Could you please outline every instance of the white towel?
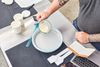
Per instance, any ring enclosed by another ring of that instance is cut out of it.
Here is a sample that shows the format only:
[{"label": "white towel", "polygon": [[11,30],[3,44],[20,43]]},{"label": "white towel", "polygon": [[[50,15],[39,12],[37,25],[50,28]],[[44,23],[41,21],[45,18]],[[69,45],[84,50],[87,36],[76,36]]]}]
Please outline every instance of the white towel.
[{"label": "white towel", "polygon": [[26,8],[32,6],[34,4],[36,4],[40,2],[41,1],[43,0],[15,0],[16,3],[22,8]]}]

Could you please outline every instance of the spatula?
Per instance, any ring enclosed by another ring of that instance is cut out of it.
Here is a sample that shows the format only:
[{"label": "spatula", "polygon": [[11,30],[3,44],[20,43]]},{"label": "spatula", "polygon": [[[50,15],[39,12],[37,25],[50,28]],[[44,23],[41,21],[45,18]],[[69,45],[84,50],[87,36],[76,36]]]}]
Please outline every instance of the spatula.
[{"label": "spatula", "polygon": [[55,63],[57,66],[63,63],[65,58],[69,56],[71,53],[72,55],[72,51],[69,50],[69,51],[62,56],[57,58],[57,61],[56,59]]},{"label": "spatula", "polygon": [[[33,34],[34,34],[39,27],[39,23],[36,19],[36,16],[33,16],[33,18],[35,22],[34,21],[35,28]],[[32,37],[31,36],[26,45],[26,47],[29,47],[31,45],[32,41]]]},{"label": "spatula", "polygon": [[54,63],[58,58],[59,57],[69,51],[69,49],[67,48],[65,49],[56,55],[53,55],[46,60],[48,60],[50,64]]}]

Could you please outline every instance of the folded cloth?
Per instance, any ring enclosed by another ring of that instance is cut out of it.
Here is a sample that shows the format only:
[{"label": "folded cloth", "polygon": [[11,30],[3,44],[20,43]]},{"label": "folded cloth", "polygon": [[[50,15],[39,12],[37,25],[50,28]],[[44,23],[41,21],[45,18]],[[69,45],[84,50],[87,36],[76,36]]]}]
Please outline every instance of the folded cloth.
[{"label": "folded cloth", "polygon": [[32,5],[37,3],[43,0],[15,0],[16,3],[22,8],[26,8],[32,6]]}]

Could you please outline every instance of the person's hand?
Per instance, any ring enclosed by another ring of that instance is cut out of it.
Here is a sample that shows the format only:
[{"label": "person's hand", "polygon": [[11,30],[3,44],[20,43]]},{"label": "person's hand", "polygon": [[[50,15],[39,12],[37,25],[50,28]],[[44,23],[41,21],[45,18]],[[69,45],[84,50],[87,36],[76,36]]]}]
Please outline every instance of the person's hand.
[{"label": "person's hand", "polygon": [[76,32],[75,37],[79,43],[80,42],[82,44],[90,43],[89,42],[89,34],[85,32]]},{"label": "person's hand", "polygon": [[47,19],[50,15],[50,13],[46,11],[44,11],[42,12],[37,14],[37,20],[40,21]]}]

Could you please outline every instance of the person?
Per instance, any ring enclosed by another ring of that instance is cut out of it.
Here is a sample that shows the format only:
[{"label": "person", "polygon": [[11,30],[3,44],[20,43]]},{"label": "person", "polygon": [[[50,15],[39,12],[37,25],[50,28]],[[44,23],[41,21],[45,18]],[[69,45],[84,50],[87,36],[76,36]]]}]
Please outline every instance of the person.
[{"label": "person", "polygon": [[[75,36],[76,40],[82,44],[90,43],[98,50],[100,50],[100,0],[79,0],[80,6],[79,4],[80,8],[78,17],[73,21],[73,22],[74,27],[79,31],[77,32],[76,32]],[[42,11],[41,13],[38,13],[37,18],[39,21],[45,20],[46,19],[52,14],[68,2],[71,0],[53,0],[52,4],[50,6],[46,11]]]}]

